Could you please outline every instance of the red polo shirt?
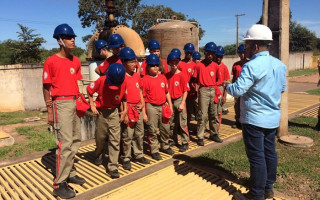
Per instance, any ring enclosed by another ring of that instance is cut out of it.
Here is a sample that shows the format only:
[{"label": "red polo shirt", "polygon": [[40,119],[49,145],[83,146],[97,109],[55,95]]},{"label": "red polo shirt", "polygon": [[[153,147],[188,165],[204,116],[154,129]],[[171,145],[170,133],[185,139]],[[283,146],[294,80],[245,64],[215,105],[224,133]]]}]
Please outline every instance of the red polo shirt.
[{"label": "red polo shirt", "polygon": [[[226,65],[225,65],[222,61],[220,65],[218,65],[218,71],[220,78],[219,86],[220,85],[221,85],[223,81],[227,81],[231,78],[230,77],[229,71]],[[217,76],[217,82],[219,78]]]},{"label": "red polo shirt", "polygon": [[184,72],[183,73],[186,77],[186,81],[189,82],[191,78],[194,73],[195,67],[196,65],[197,64],[192,61],[187,63],[183,61],[181,61],[178,67],[180,71]]},{"label": "red polo shirt", "polygon": [[[112,56],[108,58],[102,63],[98,66],[101,73],[104,75],[107,69],[111,64],[118,63],[122,64],[122,63],[118,56],[116,55],[112,55]],[[137,61],[136,70],[140,67],[140,66],[138,62]]]},{"label": "red polo shirt", "polygon": [[141,84],[141,79],[139,75],[140,74],[135,73],[131,76],[127,74],[126,73],[125,79],[123,84],[125,88],[125,92],[127,97],[127,102],[132,104],[136,104],[140,102],[141,102],[140,90]]},{"label": "red polo shirt", "polygon": [[150,103],[157,105],[161,105],[165,103],[166,101],[166,95],[168,91],[168,87],[167,80],[165,76],[161,74],[159,74],[155,77],[149,76],[150,75],[145,75],[142,79],[142,85],[143,97],[145,98],[145,102]]},{"label": "red polo shirt", "polygon": [[[140,74],[142,77],[146,75],[147,74],[146,67],[147,65],[146,60],[144,60],[141,65],[141,70]],[[164,67],[164,71],[165,69],[164,74],[165,74],[169,72],[168,64],[167,63],[164,59],[161,59],[161,61]]]},{"label": "red polo shirt", "polygon": [[52,97],[77,95],[79,92],[77,81],[78,80],[82,79],[81,68],[81,63],[78,57],[74,56],[70,56],[70,58],[61,58],[55,54],[46,59],[43,68],[43,84],[51,84],[50,91]]},{"label": "red polo shirt", "polygon": [[186,80],[185,74],[184,74],[181,72],[173,74],[170,72],[166,74],[166,77],[168,81],[168,88],[170,95],[172,99],[177,99],[183,96],[184,92],[191,90],[189,88],[188,82]]},{"label": "red polo shirt", "polygon": [[232,71],[231,70],[231,75],[233,75],[232,82],[232,83],[236,82],[236,81],[240,75],[241,70],[243,65],[247,62],[249,61],[245,60],[247,61],[241,61],[241,60],[233,64]]},{"label": "red polo shirt", "polygon": [[110,89],[109,86],[110,86],[107,81],[105,76],[101,76],[94,82],[93,82],[87,86],[87,90],[90,95],[92,95],[96,92],[98,95],[95,102],[97,108],[100,109],[106,109],[115,108],[119,106],[122,99],[125,98],[125,88],[123,83],[117,90]]},{"label": "red polo shirt", "polygon": [[213,62],[212,62],[207,66],[204,65],[203,61],[202,61],[198,63],[197,62],[194,72],[193,77],[197,79],[197,81],[200,86],[200,87],[217,86],[217,73],[218,67],[217,63]]}]

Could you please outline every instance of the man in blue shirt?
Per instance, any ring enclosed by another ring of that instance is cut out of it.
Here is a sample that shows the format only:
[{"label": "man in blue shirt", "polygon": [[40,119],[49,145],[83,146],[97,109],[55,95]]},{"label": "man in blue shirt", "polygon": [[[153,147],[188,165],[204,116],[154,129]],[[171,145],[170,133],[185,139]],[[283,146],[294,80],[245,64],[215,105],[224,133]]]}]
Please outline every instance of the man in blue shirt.
[{"label": "man in blue shirt", "polygon": [[232,84],[225,83],[227,92],[236,98],[241,96],[241,104],[240,120],[243,130],[243,138],[246,149],[247,156],[250,163],[250,175],[251,183],[248,193],[244,195],[240,194],[241,199],[245,199],[262,200],[273,197],[273,185],[276,181],[277,155],[275,148],[275,137],[280,121],[280,116],[281,112],[280,107],[281,95],[286,89],[286,67],[279,59],[272,57],[269,53],[268,48],[272,40],[272,31],[266,26],[255,23],[248,31],[244,39],[245,43],[245,49],[246,57],[250,58],[250,61],[243,65],[240,75],[236,82]]}]

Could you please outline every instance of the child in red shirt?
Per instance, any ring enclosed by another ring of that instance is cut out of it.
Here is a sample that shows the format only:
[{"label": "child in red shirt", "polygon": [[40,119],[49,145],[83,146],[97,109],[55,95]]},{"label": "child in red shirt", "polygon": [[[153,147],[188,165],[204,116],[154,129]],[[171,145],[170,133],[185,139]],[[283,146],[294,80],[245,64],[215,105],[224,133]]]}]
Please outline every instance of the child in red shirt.
[{"label": "child in red shirt", "polygon": [[146,59],[147,65],[146,69],[148,74],[143,77],[142,82],[143,94],[146,104],[147,120],[146,118],[148,128],[150,151],[152,158],[156,160],[161,160],[162,158],[159,152],[159,148],[158,146],[159,142],[157,138],[157,130],[159,127],[160,133],[160,140],[161,150],[165,153],[171,155],[175,153],[170,147],[168,143],[170,128],[168,121],[172,112],[172,106],[170,94],[168,90],[167,80],[165,76],[159,73],[160,60],[158,56],[154,54],[150,54]]},{"label": "child in red shirt", "polygon": [[180,61],[180,56],[176,53],[169,53],[167,61],[171,68],[170,72],[165,75],[168,81],[169,92],[172,100],[173,108],[173,113],[170,119],[171,136],[172,134],[176,145],[178,145],[178,134],[182,135],[181,136],[181,145],[179,149],[180,152],[184,152],[188,149],[189,135],[187,124],[187,117],[186,102],[187,94],[189,90],[189,86],[185,76],[178,68]]},{"label": "child in red shirt", "polygon": [[128,124],[122,123],[121,127],[123,146],[123,153],[122,157],[123,161],[123,168],[127,170],[131,170],[131,148],[133,149],[134,159],[139,162],[143,164],[149,164],[151,161],[144,157],[143,148],[143,141],[144,131],[143,118],[146,118],[145,107],[144,108],[145,103],[143,97],[142,91],[140,86],[141,84],[141,79],[138,73],[135,73],[134,71],[136,67],[137,58],[133,50],[128,47],[124,47],[120,52],[120,58],[126,70],[125,80],[123,84],[125,88],[127,98],[128,112],[127,116],[128,120]]},{"label": "child in red shirt", "polygon": [[[125,69],[122,64],[116,63],[110,65],[106,72],[106,76],[102,76],[94,82],[87,86],[87,90],[90,104],[93,114],[97,115],[96,124],[96,148],[95,152],[96,156],[95,164],[101,164],[104,156],[103,151],[107,136],[108,136],[108,145],[109,161],[107,165],[108,172],[112,178],[119,178],[118,167],[118,161],[120,149],[120,123],[125,120],[125,117],[127,113],[127,104],[125,98],[125,89],[123,83],[125,76]],[[118,108],[121,103],[122,100],[124,106],[124,110],[120,113],[121,117],[119,119],[119,115]],[[94,103],[93,99],[93,93],[99,93]]]},{"label": "child in red shirt", "polygon": [[[160,45],[158,41],[156,40],[152,40],[148,42],[148,47],[150,54],[154,54],[158,56],[160,58],[161,51],[160,50]],[[164,74],[168,73],[169,71],[167,63],[164,59],[160,59],[159,72],[159,73]],[[144,76],[147,74],[146,67],[147,65],[146,60],[144,60],[141,65],[141,70],[140,74],[142,78]]]}]

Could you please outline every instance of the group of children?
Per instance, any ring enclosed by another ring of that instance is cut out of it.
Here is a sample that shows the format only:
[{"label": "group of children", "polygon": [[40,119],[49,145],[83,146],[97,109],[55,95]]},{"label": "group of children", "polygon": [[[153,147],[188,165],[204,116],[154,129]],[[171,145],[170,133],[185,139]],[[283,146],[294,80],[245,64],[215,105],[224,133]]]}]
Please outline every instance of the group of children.
[{"label": "group of children", "polygon": [[[107,146],[109,160],[106,168],[112,178],[119,178],[118,165],[120,156],[123,168],[127,170],[131,170],[131,160],[147,165],[151,161],[145,157],[143,141],[146,131],[151,157],[156,160],[162,160],[159,150],[170,155],[175,154],[170,146],[174,145],[178,146],[180,152],[188,151],[190,123],[193,115],[198,122],[196,134],[198,139],[196,143],[200,146],[204,146],[204,134],[208,120],[209,122],[210,139],[219,143],[223,142],[219,135],[219,127],[221,123],[222,107],[226,100],[226,93],[222,83],[230,79],[228,68],[223,63],[224,49],[213,42],[207,43],[204,48],[204,57],[202,61],[200,53],[195,51],[194,45],[190,43],[185,44],[184,49],[185,56],[182,60],[180,49],[173,49],[166,60],[160,58],[160,45],[158,41],[152,39],[148,44],[149,54],[140,66],[133,50],[129,47],[125,47],[123,38],[118,34],[112,34],[107,41],[99,40],[95,43],[96,51],[102,56],[108,57],[108,49],[112,49],[113,55],[105,59],[103,63],[99,65],[95,71],[100,77],[86,87],[91,110],[96,116],[96,137],[95,164],[99,165],[103,163],[105,148]],[[57,157],[57,170],[54,193],[63,198],[70,198],[75,196],[65,183],[83,184],[86,180],[73,174],[73,160],[79,146],[80,130],[75,129],[75,123],[79,124],[78,119],[74,119],[74,123],[68,125],[68,120],[63,116],[70,117],[71,108],[74,118],[75,102],[66,100],[75,100],[79,92],[76,83],[81,78],[81,71],[78,59],[70,54],[70,49],[74,48],[74,40],[76,36],[71,27],[65,24],[57,27],[54,35],[60,46],[60,52],[47,60],[44,66],[43,82],[44,86],[44,95],[49,114],[49,123],[53,124],[57,133],[57,142],[58,146]],[[241,67],[245,62],[245,57],[239,62],[234,65],[232,70],[233,82],[240,73]],[[70,77],[65,77],[60,70],[59,66],[64,66],[66,70],[70,72]],[[62,148],[70,142],[75,147],[71,149]],[[65,165],[65,171],[60,171],[60,165]],[[236,114],[236,124],[239,128],[239,119]],[[94,92],[98,94],[95,101],[93,97]],[[242,50],[240,45],[238,52],[243,54]],[[70,157],[61,157],[62,153]],[[72,88],[66,84],[76,85]],[[65,139],[66,135],[70,135],[69,139]],[[181,139],[179,144],[178,135]],[[62,118],[58,120],[58,115]]]}]

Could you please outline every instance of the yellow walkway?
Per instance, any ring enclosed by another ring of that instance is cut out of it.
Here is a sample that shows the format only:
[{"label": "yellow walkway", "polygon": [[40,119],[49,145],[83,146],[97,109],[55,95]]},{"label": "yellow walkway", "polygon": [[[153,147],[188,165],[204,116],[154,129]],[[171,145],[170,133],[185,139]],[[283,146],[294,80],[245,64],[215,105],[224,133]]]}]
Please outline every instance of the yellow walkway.
[{"label": "yellow walkway", "polygon": [[[146,195],[151,195],[148,199],[154,199],[152,194],[160,190],[162,191],[156,199],[170,199],[166,196],[174,197],[186,193],[192,195],[197,195],[201,194],[199,198],[194,198],[190,195],[190,199],[218,199],[218,197],[222,199],[230,199],[230,195],[235,189],[240,187],[235,184],[219,178],[217,175],[211,174],[184,164],[179,165],[169,167],[117,189],[116,191],[133,191],[141,187],[139,184],[144,184],[143,188],[148,186],[149,178],[157,179],[157,181],[152,180],[150,183],[156,182],[163,183],[162,187],[167,188],[165,189],[154,187],[149,187],[150,191]],[[55,171],[55,155],[50,155],[36,159],[0,168],[0,199],[55,199],[52,193],[53,172]],[[75,163],[79,176],[83,177],[88,181],[82,186],[70,184],[77,194],[80,194],[107,183],[114,181],[106,172],[104,166],[95,166],[93,163],[94,156],[93,152],[96,145],[92,144],[80,148],[77,156],[78,162]],[[319,103],[319,97],[317,96],[298,94],[289,94],[289,114],[313,105]],[[234,116],[233,109],[229,108],[230,114],[223,116],[223,123],[220,130],[221,137],[225,139],[241,132],[237,129],[233,129],[229,126],[234,122]],[[120,178],[129,174],[131,174],[171,158],[172,157],[161,153],[163,160],[159,161],[152,160],[147,151],[146,157],[153,161],[148,165],[144,165],[133,162],[131,171],[123,170],[121,166],[119,168]],[[199,148],[195,143],[196,139],[195,136],[191,136],[190,148],[189,151]],[[117,197],[113,197],[116,193],[113,191],[103,197],[111,199],[120,199]],[[205,146],[213,142],[205,139]],[[207,194],[209,191],[216,195],[214,197]],[[174,146],[173,150],[178,154],[178,149]],[[177,184],[178,183],[187,183],[191,185]],[[170,187],[174,185],[180,186],[176,188]],[[168,181],[172,185],[168,187]],[[202,193],[203,189],[207,190]]]}]

